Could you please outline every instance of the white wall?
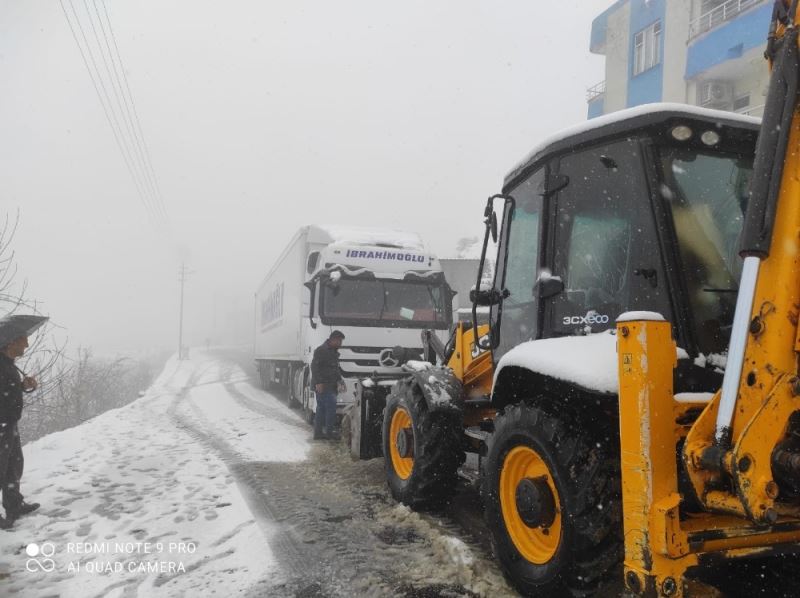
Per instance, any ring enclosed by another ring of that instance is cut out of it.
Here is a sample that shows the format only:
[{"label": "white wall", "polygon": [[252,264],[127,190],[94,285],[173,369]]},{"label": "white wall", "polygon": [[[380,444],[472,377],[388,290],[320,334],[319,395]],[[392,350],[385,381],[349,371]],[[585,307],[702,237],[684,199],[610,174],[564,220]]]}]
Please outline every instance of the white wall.
[{"label": "white wall", "polygon": [[684,76],[688,49],[687,42],[692,4],[692,0],[671,0],[666,3],[666,11],[664,27],[664,53],[663,102],[683,102],[694,103],[694,97],[687,96],[687,86]]},{"label": "white wall", "polygon": [[604,102],[604,113],[608,113],[623,109],[627,106],[627,85],[629,69],[628,65],[629,55],[629,43],[630,3],[625,3],[616,11],[608,16],[606,39],[606,92]]},{"label": "white wall", "polygon": [[[740,76],[734,80],[734,97],[750,92],[750,109],[763,105],[766,99],[766,92],[769,82],[769,71],[767,63],[762,54],[764,49],[758,48],[750,52],[746,58],[746,63],[741,70]],[[762,112],[760,109],[752,114],[756,116],[761,116]]]}]

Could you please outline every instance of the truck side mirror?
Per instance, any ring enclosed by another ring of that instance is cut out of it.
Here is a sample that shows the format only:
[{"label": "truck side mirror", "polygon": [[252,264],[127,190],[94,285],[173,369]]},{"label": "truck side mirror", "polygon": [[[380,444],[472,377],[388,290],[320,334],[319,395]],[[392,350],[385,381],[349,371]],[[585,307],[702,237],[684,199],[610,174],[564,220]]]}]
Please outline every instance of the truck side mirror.
[{"label": "truck side mirror", "polygon": [[310,293],[309,310],[308,316],[311,328],[316,329],[317,325],[314,319],[314,307],[316,295],[316,280],[310,280],[303,284],[309,289]]},{"label": "truck side mirror", "polygon": [[308,274],[312,274],[316,268],[319,260],[320,254],[317,250],[309,254],[307,260],[307,264],[306,266]]}]

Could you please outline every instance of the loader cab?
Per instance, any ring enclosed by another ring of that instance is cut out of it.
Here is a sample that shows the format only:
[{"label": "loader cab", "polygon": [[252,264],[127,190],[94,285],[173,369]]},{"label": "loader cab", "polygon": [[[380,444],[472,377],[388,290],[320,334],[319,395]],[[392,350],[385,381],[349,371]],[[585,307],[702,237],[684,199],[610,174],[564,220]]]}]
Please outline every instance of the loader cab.
[{"label": "loader cab", "polygon": [[[502,197],[494,201],[500,228],[494,271],[495,300],[491,306],[492,347],[495,363],[512,348],[527,340],[594,333],[613,328],[620,313],[637,310],[657,311],[674,323],[677,344],[702,366],[704,357],[726,351],[736,298],[736,287],[741,260],[737,254],[759,122],[732,114],[671,106],[638,109],[586,124],[583,128],[538,148],[506,177]],[[682,368],[687,390],[702,390],[717,383],[718,371],[696,365],[690,358]]]}]

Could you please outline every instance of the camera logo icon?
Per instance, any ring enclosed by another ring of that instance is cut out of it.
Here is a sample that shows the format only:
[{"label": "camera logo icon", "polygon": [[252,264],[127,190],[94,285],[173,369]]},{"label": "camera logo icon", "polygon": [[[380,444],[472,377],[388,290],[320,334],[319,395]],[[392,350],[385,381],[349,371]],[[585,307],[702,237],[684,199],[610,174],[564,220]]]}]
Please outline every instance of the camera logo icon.
[{"label": "camera logo icon", "polygon": [[32,572],[40,571],[45,572],[52,572],[55,568],[55,561],[51,558],[55,553],[55,547],[53,543],[49,542],[45,542],[40,545],[36,543],[29,543],[26,547],[25,551],[28,556],[25,567],[27,571]]}]

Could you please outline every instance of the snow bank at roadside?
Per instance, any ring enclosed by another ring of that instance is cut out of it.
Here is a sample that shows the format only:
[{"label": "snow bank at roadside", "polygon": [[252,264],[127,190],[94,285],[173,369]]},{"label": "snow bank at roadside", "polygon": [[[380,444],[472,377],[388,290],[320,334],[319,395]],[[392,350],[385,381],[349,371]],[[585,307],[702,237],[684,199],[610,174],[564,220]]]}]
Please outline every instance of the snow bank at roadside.
[{"label": "snow bank at roadside", "polygon": [[275,564],[262,535],[224,462],[173,424],[169,411],[198,380],[213,381],[213,362],[178,361],[174,358],[167,363],[162,374],[143,397],[122,408],[101,415],[77,427],[50,435],[24,446],[26,468],[21,487],[28,500],[42,502],[41,510],[19,520],[12,530],[0,533],[0,577],[4,595],[39,596],[79,596],[137,594],[151,596],[199,595],[231,595],[242,592],[273,571]]}]

